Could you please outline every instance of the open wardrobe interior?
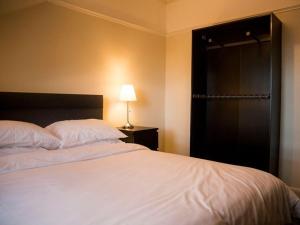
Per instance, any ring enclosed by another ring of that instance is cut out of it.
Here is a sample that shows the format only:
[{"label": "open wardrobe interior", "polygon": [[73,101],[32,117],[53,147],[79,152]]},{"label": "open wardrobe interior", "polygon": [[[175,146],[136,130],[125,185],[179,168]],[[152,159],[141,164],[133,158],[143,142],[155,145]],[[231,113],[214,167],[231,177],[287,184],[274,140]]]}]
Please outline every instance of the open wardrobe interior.
[{"label": "open wardrobe interior", "polygon": [[241,20],[200,29],[194,30],[192,38],[192,72],[191,129],[190,152],[191,156],[232,164],[252,167],[270,172],[277,176],[278,170],[280,112],[281,56],[281,22],[272,14]]}]

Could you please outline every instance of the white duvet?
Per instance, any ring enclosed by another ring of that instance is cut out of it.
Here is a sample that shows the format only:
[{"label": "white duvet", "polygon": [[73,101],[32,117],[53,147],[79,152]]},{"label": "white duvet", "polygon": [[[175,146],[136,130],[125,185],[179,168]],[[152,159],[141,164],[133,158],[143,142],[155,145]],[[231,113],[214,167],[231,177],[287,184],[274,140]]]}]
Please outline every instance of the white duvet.
[{"label": "white duvet", "polygon": [[117,144],[94,144],[66,150],[54,150],[50,151],[39,149],[18,154],[5,154],[0,157],[0,224],[5,225],[172,225],[277,225],[290,222],[292,212],[298,199],[292,198],[286,185],[278,179],[269,174],[254,169],[229,165],[172,154],[151,151],[142,146],[133,144],[115,143]]}]

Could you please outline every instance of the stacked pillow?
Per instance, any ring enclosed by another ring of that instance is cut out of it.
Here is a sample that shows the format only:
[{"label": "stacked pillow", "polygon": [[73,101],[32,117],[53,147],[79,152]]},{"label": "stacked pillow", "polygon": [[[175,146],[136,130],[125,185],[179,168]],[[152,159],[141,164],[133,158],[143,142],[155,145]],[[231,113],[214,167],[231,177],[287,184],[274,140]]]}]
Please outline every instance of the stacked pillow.
[{"label": "stacked pillow", "polygon": [[56,122],[46,127],[46,129],[54,135],[61,140],[60,148],[67,148],[101,141],[114,140],[127,137],[127,136],[117,129],[111,126],[102,120],[92,119],[86,119],[84,120],[69,120]]},{"label": "stacked pillow", "polygon": [[0,148],[11,147],[33,147],[37,148],[39,147],[47,149],[55,149],[59,148],[60,144],[60,140],[53,135],[47,130],[41,127],[31,123],[16,121],[0,120]]},{"label": "stacked pillow", "polygon": [[92,119],[87,119],[83,120],[69,120],[56,122],[44,128],[31,123],[18,121],[0,120],[0,148],[15,147],[30,147],[35,148],[39,147],[51,150],[51,149],[66,148],[92,143],[111,140],[115,140],[126,137],[124,134],[117,129],[111,126],[102,120]]}]

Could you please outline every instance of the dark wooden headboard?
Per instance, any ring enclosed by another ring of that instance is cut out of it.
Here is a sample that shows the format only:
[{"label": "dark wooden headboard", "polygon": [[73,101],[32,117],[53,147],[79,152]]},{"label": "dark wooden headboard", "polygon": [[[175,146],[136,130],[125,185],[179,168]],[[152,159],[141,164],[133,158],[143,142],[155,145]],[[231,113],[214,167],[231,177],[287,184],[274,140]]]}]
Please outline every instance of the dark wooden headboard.
[{"label": "dark wooden headboard", "polygon": [[0,120],[13,120],[24,121],[34,123],[44,127],[54,122],[62,120],[79,119],[86,119],[90,118],[103,119],[103,95],[64,94],[33,93],[9,92],[0,92]]}]

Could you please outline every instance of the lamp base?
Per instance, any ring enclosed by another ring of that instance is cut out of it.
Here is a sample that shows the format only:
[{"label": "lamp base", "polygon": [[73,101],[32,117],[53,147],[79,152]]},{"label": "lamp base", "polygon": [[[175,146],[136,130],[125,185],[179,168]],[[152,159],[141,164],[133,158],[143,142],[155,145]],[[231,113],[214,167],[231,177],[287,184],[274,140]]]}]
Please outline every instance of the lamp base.
[{"label": "lamp base", "polygon": [[128,122],[122,127],[125,129],[132,129],[135,127],[133,125]]}]

